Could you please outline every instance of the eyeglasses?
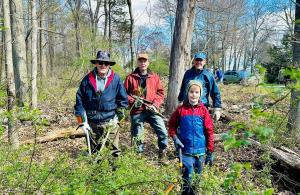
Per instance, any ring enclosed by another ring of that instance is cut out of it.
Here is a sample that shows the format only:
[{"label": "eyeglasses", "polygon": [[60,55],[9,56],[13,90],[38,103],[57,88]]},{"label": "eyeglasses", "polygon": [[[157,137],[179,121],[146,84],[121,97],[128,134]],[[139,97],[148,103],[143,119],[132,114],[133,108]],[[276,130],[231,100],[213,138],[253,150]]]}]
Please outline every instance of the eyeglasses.
[{"label": "eyeglasses", "polygon": [[97,64],[95,65],[101,65],[110,66],[110,62],[100,61],[99,61],[95,63]]}]

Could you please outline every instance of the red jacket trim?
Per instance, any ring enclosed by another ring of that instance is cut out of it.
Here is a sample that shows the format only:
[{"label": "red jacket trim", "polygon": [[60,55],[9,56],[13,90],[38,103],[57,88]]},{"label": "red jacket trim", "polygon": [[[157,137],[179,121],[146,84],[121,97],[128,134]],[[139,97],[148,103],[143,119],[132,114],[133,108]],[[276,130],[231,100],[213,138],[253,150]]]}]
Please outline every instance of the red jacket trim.
[{"label": "red jacket trim", "polygon": [[[96,91],[97,91],[96,78],[94,72],[95,71],[91,71],[89,74],[89,80],[94,88],[95,90]],[[112,81],[114,77],[114,73],[115,74],[113,70],[109,70],[111,71],[111,73],[107,79],[108,79],[106,83],[105,88],[106,89]]]}]

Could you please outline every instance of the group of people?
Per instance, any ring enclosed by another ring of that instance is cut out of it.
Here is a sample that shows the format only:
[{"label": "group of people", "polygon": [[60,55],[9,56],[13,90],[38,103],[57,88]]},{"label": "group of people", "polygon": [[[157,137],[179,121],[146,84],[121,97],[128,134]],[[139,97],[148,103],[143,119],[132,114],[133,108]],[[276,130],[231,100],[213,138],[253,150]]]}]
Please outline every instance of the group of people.
[{"label": "group of people", "polygon": [[192,190],[191,181],[193,173],[201,173],[203,162],[208,163],[212,165],[213,161],[214,143],[213,134],[213,121],[208,109],[210,105],[209,100],[209,96],[212,98],[213,116],[214,120],[219,120],[221,113],[221,97],[220,92],[213,74],[204,67],[207,57],[204,52],[194,54],[193,67],[185,72],[178,97],[179,105],[175,112],[172,114],[168,124],[168,132],[161,114],[159,114],[159,109],[164,100],[164,90],[159,76],[148,68],[150,62],[148,54],[142,53],[137,56],[137,67],[132,73],[128,75],[123,83],[119,76],[110,68],[116,63],[111,60],[109,52],[98,51],[96,58],[90,61],[96,67],[83,78],[76,95],[75,114],[79,125],[90,130],[89,145],[92,153],[97,153],[104,145],[109,145],[113,156],[120,156],[119,139],[119,122],[123,120],[125,116],[125,109],[130,108],[131,133],[133,145],[138,153],[144,153],[144,122],[148,122],[154,130],[157,136],[158,148],[158,156],[159,160],[164,161],[167,159],[166,150],[168,146],[168,134],[173,139],[176,150],[181,150],[184,169],[183,176],[185,182],[184,191],[187,195]]}]

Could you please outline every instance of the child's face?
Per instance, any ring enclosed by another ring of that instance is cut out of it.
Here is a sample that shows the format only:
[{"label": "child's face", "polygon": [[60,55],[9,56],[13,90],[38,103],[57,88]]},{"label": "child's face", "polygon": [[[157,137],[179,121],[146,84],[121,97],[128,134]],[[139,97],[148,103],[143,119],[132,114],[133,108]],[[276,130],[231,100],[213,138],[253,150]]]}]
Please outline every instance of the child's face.
[{"label": "child's face", "polygon": [[196,85],[192,85],[189,90],[188,95],[189,102],[193,105],[197,104],[199,100],[200,96],[200,87]]}]

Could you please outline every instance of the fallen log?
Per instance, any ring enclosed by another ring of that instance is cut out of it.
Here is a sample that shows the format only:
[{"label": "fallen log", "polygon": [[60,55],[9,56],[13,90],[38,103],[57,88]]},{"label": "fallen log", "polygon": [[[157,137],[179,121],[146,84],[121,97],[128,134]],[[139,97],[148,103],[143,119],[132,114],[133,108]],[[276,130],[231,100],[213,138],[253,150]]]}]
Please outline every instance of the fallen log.
[{"label": "fallen log", "polygon": [[[50,132],[48,133],[44,136],[30,139],[21,141],[21,144],[27,144],[42,143],[60,140],[63,139],[72,138],[70,139],[85,137],[85,134],[81,129],[75,130],[75,128],[70,128],[66,129],[63,129],[55,131]],[[217,142],[222,140],[222,135],[220,134],[214,134],[214,140]]]},{"label": "fallen log", "polygon": [[291,150],[283,146],[284,150],[275,148],[265,145],[263,145],[259,142],[255,140],[249,138],[250,142],[254,145],[260,148],[260,149],[264,149],[270,151],[273,156],[278,160],[282,161],[292,168],[296,169],[296,170],[300,171],[300,157],[298,154]]},{"label": "fallen log", "polygon": [[43,143],[47,142],[56,141],[61,139],[72,138],[78,138],[85,137],[85,133],[80,129],[76,130],[75,128],[69,128],[67,129],[63,129],[55,131],[50,132],[48,133],[44,136],[31,139],[21,141],[21,144],[26,144]]}]

